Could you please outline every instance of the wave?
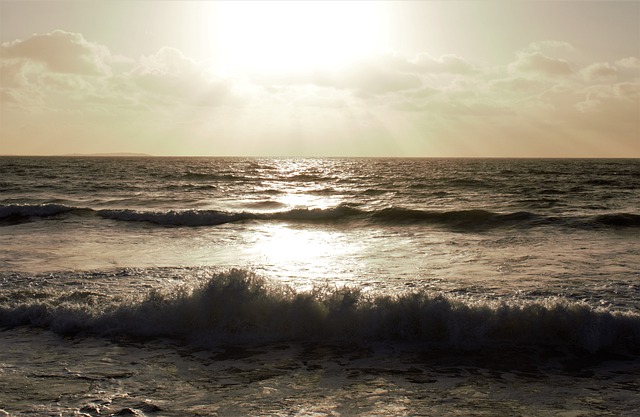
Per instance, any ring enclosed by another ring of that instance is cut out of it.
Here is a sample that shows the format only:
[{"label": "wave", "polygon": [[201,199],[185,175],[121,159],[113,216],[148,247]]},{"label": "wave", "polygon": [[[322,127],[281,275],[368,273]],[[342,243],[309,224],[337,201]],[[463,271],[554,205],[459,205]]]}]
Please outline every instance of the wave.
[{"label": "wave", "polygon": [[[357,209],[354,204],[343,203],[337,206],[328,208],[298,208],[268,212],[260,211],[232,212],[217,210],[192,209],[188,210],[144,211],[129,209],[95,209],[54,204],[0,206],[0,223],[10,224],[28,221],[33,218],[46,218],[62,215],[81,215],[92,214],[105,219],[127,222],[144,222],[164,226],[213,226],[247,220],[329,223],[358,221],[365,223],[392,225],[428,225],[444,227],[459,232],[471,232],[502,228],[564,227],[584,229],[620,229],[640,227],[640,215],[632,213],[612,213],[596,215],[570,216],[559,217],[542,215],[534,212],[522,211],[501,213],[477,209],[440,211],[415,209],[399,207],[390,207],[374,210]],[[280,204],[274,200],[251,207],[262,210],[266,208],[279,208]]]},{"label": "wave", "polygon": [[289,210],[272,212],[240,212],[236,213],[212,210],[193,210],[158,212],[149,212],[130,210],[99,210],[97,214],[104,218],[123,221],[146,222],[166,226],[212,226],[239,221],[252,220],[271,220],[317,222],[341,220],[353,216],[363,214],[359,210],[345,206],[339,206],[334,208],[324,209],[318,209],[298,208]]},{"label": "wave", "polygon": [[430,211],[391,207],[374,212],[370,215],[372,219],[386,223],[398,224],[413,223],[424,223],[444,225],[459,228],[473,229],[505,226],[525,223],[536,219],[540,217],[530,212],[496,213],[484,210],[464,210],[442,211]]},{"label": "wave", "polygon": [[628,213],[617,213],[613,214],[608,214],[596,216],[593,221],[597,224],[616,227],[640,227],[640,215]]},{"label": "wave", "polygon": [[183,180],[202,181],[245,181],[249,179],[241,175],[237,175],[230,173],[213,173],[191,172],[186,172],[175,178]]},{"label": "wave", "polygon": [[210,346],[231,343],[309,342],[318,343],[372,344],[381,342],[411,344],[422,348],[470,350],[511,347],[531,348],[555,346],[592,352],[611,351],[640,354],[640,314],[600,310],[559,299],[553,300],[508,302],[468,301],[422,292],[405,293],[394,295],[372,295],[353,288],[317,287],[310,291],[302,292],[266,279],[246,270],[235,269],[214,275],[198,287],[167,293],[153,289],[142,301],[122,302],[112,298],[113,305],[107,307],[83,300],[92,293],[82,292],[47,301],[34,299],[20,304],[0,306],[0,327],[36,326],[66,335],[80,334],[134,338],[140,340],[167,338],[187,343]]},{"label": "wave", "polygon": [[422,224],[448,227],[458,231],[469,231],[499,227],[504,227],[521,225],[525,226],[539,217],[535,214],[527,212],[518,212],[502,214],[482,210],[430,211],[400,208],[387,208],[369,211],[359,209],[347,204],[342,204],[331,208],[296,208],[287,210],[271,212],[245,212],[233,213],[211,210],[194,210],[159,212],[141,212],[133,210],[101,210],[96,213],[103,218],[125,221],[141,221],[168,226],[212,226],[227,223],[246,220],[282,221],[319,223],[359,221],[390,225]]},{"label": "wave", "polygon": [[80,214],[93,211],[90,209],[74,207],[61,204],[48,204],[26,205],[13,204],[0,206],[0,224],[12,224],[25,222],[34,217],[41,218],[46,218],[73,212]]},{"label": "wave", "polygon": [[461,178],[453,178],[445,180],[446,184],[450,186],[455,186],[463,188],[470,188],[474,189],[479,188],[484,188],[486,187],[491,188],[488,183],[480,179],[474,178],[467,178],[463,177]]},{"label": "wave", "polygon": [[213,210],[189,210],[160,212],[140,211],[125,209],[113,210],[105,209],[97,211],[97,215],[103,218],[107,219],[131,222],[144,222],[167,226],[212,226],[244,220],[250,218],[245,213],[229,213]]},{"label": "wave", "polygon": [[[203,181],[225,182],[225,181],[256,182],[264,180],[275,180],[271,178],[265,178],[259,175],[258,171],[245,172],[241,175],[233,173],[221,173],[199,172],[194,172],[188,171],[176,177],[176,179],[196,181]],[[311,182],[318,183],[332,181],[335,179],[321,174],[299,173],[294,175],[278,177],[275,181],[284,182]]]},{"label": "wave", "polygon": [[271,200],[260,200],[262,201],[257,201],[249,203],[246,204],[246,207],[254,209],[267,210],[280,209],[286,206],[282,203],[277,201]]},{"label": "wave", "polygon": [[59,204],[41,204],[39,205],[8,205],[0,207],[0,219],[12,217],[47,217],[71,211],[75,208]]}]

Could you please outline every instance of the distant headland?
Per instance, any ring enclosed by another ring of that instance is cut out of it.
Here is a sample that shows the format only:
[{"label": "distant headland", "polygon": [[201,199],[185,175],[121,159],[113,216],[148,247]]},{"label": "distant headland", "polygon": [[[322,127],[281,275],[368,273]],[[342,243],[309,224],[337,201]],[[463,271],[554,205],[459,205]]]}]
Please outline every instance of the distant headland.
[{"label": "distant headland", "polygon": [[117,152],[115,153],[97,153],[83,154],[79,153],[65,154],[60,156],[83,157],[153,157],[154,155],[143,153],[118,152]]}]

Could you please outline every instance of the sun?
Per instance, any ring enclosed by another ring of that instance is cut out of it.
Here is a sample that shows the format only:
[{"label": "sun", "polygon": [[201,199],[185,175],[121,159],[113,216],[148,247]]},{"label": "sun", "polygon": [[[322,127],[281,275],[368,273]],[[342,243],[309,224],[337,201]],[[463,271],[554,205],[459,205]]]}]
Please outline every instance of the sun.
[{"label": "sun", "polygon": [[329,1],[239,1],[220,3],[216,9],[215,26],[208,41],[216,45],[219,58],[219,66],[234,70],[273,73],[302,71],[323,68],[335,68],[373,53],[381,48],[382,18],[380,3],[359,1],[334,2]]}]

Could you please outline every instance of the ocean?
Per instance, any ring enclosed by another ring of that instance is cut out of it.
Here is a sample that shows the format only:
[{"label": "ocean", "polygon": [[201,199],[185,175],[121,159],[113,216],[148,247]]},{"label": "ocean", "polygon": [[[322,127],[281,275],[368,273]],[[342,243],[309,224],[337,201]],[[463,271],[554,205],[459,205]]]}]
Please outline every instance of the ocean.
[{"label": "ocean", "polygon": [[436,159],[79,157],[0,157],[0,415],[95,416],[289,416],[516,416],[640,416],[640,159]]}]

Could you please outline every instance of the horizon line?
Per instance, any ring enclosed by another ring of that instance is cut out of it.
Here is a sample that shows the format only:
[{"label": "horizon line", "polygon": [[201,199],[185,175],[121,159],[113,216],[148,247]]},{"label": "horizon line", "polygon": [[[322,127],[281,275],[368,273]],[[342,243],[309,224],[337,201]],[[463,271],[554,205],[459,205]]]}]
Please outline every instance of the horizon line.
[{"label": "horizon line", "polygon": [[325,158],[330,159],[640,159],[640,156],[346,156],[335,155],[331,156],[291,155],[182,155],[157,155],[140,152],[114,152],[112,153],[85,153],[49,154],[0,154],[0,157],[76,157],[80,158],[85,157],[122,158],[229,158],[233,159],[248,158],[267,158],[282,159],[291,158],[314,159],[321,159]]}]

